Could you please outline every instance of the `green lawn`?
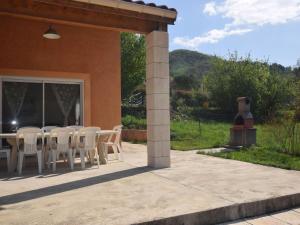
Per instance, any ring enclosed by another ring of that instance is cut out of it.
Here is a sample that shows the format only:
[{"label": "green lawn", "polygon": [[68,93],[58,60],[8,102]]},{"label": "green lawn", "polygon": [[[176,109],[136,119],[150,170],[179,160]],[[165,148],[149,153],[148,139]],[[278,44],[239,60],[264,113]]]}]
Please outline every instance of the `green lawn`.
[{"label": "green lawn", "polygon": [[[212,156],[254,163],[259,164],[287,169],[300,170],[300,157],[290,155],[282,152],[282,148],[274,133],[279,132],[272,125],[263,124],[265,125],[256,125],[257,131],[257,146],[249,149],[241,149],[243,150],[227,153],[219,153],[211,154]],[[229,129],[232,125],[227,123],[213,122],[207,122],[207,121],[199,123],[194,121],[181,121],[183,122],[172,121],[171,126],[171,139],[172,149],[179,150],[185,150],[209,148],[222,146],[228,143],[229,139]]]},{"label": "green lawn", "polygon": [[268,148],[258,147],[254,147],[256,148],[243,149],[239,151],[232,152],[226,153],[218,153],[210,154],[210,155],[227,159],[231,159],[258,164],[286,169],[300,170],[300,157],[293,156],[273,150],[272,150]]},{"label": "green lawn", "polygon": [[183,150],[202,149],[207,148],[218,147],[224,145],[228,143],[229,135],[229,129],[231,125],[226,123],[214,122],[210,122],[206,121],[201,123],[194,121],[172,121],[171,126],[171,143],[172,149],[177,150]]},{"label": "green lawn", "polygon": [[[249,149],[241,149],[243,150],[227,153],[218,153],[212,154],[212,156],[243,161],[248,162],[287,169],[300,170],[300,157],[290,155],[282,152],[283,148],[279,137],[285,132],[274,126],[265,124],[263,125],[254,125],[257,129],[257,146]],[[204,121],[200,122],[194,121],[171,121],[171,149],[184,151],[187,150],[201,149],[219,147],[228,144],[230,131],[229,130],[232,124],[212,121]],[[146,128],[146,120],[144,120],[128,117],[123,119],[123,123],[129,127],[132,126],[138,126],[142,128]]]}]

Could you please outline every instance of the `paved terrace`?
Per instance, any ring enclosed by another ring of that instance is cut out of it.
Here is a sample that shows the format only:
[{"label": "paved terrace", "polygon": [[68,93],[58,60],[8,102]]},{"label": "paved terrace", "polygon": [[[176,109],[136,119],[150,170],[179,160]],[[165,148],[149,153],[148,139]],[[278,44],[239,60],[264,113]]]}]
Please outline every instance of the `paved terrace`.
[{"label": "paved terrace", "polygon": [[0,176],[0,225],[12,224],[16,225],[37,224],[75,225],[92,224],[133,224],[137,223],[154,224],[211,224],[224,222],[245,217],[255,216],[300,205],[300,172],[285,170],[195,154],[195,151],[185,152],[172,151],[172,168],[157,170],[152,170],[146,167],[146,147],[142,145],[135,145],[124,143],[125,155],[125,162],[113,162],[107,165],[80,170],[80,164],[77,165],[78,170],[69,173],[67,167],[59,168],[57,174],[46,173],[41,176],[35,176],[35,172],[24,173],[24,177],[5,178],[3,172]]}]

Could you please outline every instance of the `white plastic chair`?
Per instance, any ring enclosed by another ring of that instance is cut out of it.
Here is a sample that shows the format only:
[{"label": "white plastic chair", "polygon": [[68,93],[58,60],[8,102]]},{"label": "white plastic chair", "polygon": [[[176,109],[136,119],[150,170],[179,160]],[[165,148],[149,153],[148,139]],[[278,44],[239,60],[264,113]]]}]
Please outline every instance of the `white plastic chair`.
[{"label": "white plastic chair", "polygon": [[68,156],[68,160],[71,170],[73,170],[74,166],[73,150],[71,145],[73,142],[74,130],[70,128],[55,128],[51,130],[50,135],[50,146],[53,164],[53,172],[57,171],[56,170],[56,162],[60,155],[61,154],[65,155],[67,152]]},{"label": "white plastic chair", "polygon": [[[43,132],[41,129],[37,128],[22,128],[17,131],[16,142],[17,140],[18,158],[18,172],[21,176],[22,172],[23,160],[24,156],[29,155],[35,155],[36,153],[38,160],[38,172],[41,173],[42,171],[42,166],[43,162],[42,157],[42,153],[44,145],[44,137]],[[37,142],[39,138],[41,140],[41,144],[39,146]],[[22,139],[22,144],[21,142]]]},{"label": "white plastic chair", "polygon": [[[70,128],[74,130],[76,132],[77,132],[82,128],[84,128],[84,126],[78,125],[70,125],[72,126],[68,126],[65,128]],[[77,140],[75,137],[73,140],[72,146],[74,150],[74,154],[75,154],[73,158],[75,158],[75,156],[77,152],[77,149],[79,152],[79,149],[76,148],[77,144],[76,142]]]},{"label": "white plastic chair", "polygon": [[11,150],[9,149],[0,149],[0,157],[1,158],[3,157],[1,155],[4,154],[6,155],[7,163],[7,167],[9,172],[10,164],[10,160]]},{"label": "white plastic chair", "polygon": [[71,125],[73,126],[68,126],[65,128],[70,128],[76,130],[74,131],[78,131],[82,128],[84,127],[80,125]]},{"label": "white plastic chair", "polygon": [[[48,168],[50,168],[50,165],[52,160],[52,156],[53,155],[49,154],[50,146],[49,147],[50,141],[50,136],[48,136],[45,138],[46,140],[45,144],[44,142],[45,146],[45,154],[46,160],[48,155],[48,160],[47,165],[48,163]],[[41,128],[44,133],[47,133],[52,132],[50,131],[54,129],[58,127],[56,126],[46,126]]]},{"label": "white plastic chair", "polygon": [[58,126],[47,126],[40,128],[42,129],[44,133],[48,132],[52,132],[50,131],[56,128],[58,128]]},{"label": "white plastic chair", "polygon": [[[111,147],[112,147],[113,151],[114,151],[115,159],[123,160],[123,152],[122,148],[120,144],[121,139],[122,125],[118,125],[113,128],[113,131],[115,131],[115,133],[112,133],[109,137],[107,142],[102,142],[102,149],[104,150],[104,154],[105,154],[107,161],[108,159],[108,148]],[[113,139],[114,136],[114,141]],[[119,155],[120,153],[120,157]]]},{"label": "white plastic chair", "polygon": [[[94,162],[93,151],[95,152],[95,155],[94,155],[97,160],[98,167],[98,169],[100,164],[99,160],[99,156],[97,147],[99,138],[99,137],[98,133],[102,130],[98,127],[86,127],[80,129],[77,135],[76,148],[80,151],[81,165],[82,169],[86,168],[85,167],[85,155],[87,158],[89,153],[91,163],[93,166]],[[75,153],[74,151],[74,155],[73,157],[75,158],[76,151]]]}]

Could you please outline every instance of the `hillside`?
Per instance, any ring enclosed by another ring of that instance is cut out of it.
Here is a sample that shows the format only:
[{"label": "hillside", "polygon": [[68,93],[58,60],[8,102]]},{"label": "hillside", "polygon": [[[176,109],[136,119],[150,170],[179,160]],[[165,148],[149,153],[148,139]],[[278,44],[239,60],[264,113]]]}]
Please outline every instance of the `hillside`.
[{"label": "hillside", "polygon": [[[213,60],[215,56],[205,54],[195,51],[185,50],[181,49],[179,50],[175,50],[170,53],[170,73],[171,77],[178,77],[182,76],[189,77],[194,76],[195,78],[200,80],[212,67]],[[269,64],[271,73],[278,73],[284,75],[294,76],[297,71],[293,71],[291,67],[285,67],[277,63]]]},{"label": "hillside", "polygon": [[170,53],[170,74],[172,77],[185,76],[194,76],[198,78],[199,79],[209,71],[212,66],[212,60],[215,56],[212,56],[200,53],[195,51],[185,50],[175,50],[171,52]]}]

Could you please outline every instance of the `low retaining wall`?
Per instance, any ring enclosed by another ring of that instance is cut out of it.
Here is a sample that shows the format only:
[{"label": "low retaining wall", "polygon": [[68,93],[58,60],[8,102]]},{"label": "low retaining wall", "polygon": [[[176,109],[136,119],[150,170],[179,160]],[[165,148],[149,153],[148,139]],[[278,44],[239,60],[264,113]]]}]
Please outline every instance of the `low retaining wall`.
[{"label": "low retaining wall", "polygon": [[211,225],[234,221],[241,219],[254,217],[258,216],[262,216],[268,214],[294,208],[300,206],[300,193],[276,197],[271,198],[257,201],[234,204],[227,206],[204,211],[201,211],[189,214],[185,214],[167,218],[163,218],[151,221],[139,223],[135,224],[137,225],[197,225]]},{"label": "low retaining wall", "polygon": [[133,141],[146,142],[147,140],[147,130],[128,129],[123,129],[122,132],[122,140],[125,141]]}]

